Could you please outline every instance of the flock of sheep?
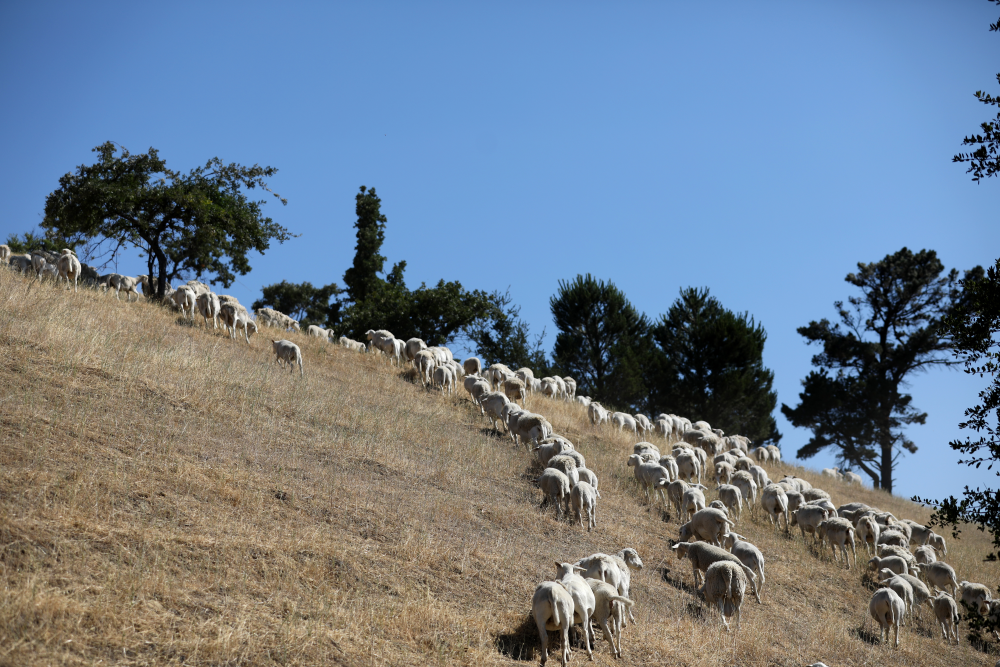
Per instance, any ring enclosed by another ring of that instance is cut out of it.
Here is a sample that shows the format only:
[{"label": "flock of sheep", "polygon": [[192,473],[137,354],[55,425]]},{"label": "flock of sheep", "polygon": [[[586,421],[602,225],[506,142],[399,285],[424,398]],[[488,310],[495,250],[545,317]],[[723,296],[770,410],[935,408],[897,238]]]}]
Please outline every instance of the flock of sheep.
[{"label": "flock of sheep", "polygon": [[[748,587],[760,604],[765,560],[761,551],[734,530],[746,505],[752,517],[759,509],[778,530],[799,526],[803,541],[810,532],[814,544],[830,546],[837,561],[841,555],[848,570],[852,553],[857,566],[856,541],[863,543],[870,557],[868,567],[883,585],[871,597],[868,611],[881,628],[880,640],[899,642],[899,629],[922,603],[931,607],[945,640],[958,642],[959,607],[955,598],[993,620],[1000,619],[1000,600],[993,600],[988,586],[958,580],[953,568],[941,560],[948,554],[944,538],[922,525],[855,501],[835,508],[828,493],[793,475],[772,483],[764,466],[780,463],[780,450],[773,445],[751,449],[746,436],[728,436],[704,422],[662,413],[652,420],[643,415],[612,412],[585,396],[576,396],[576,382],[570,377],[535,378],[531,369],[494,364],[485,369],[476,357],[459,364],[446,346],[431,347],[417,337],[402,342],[386,330],[367,331],[369,345],[340,336],[336,342],[356,352],[380,351],[398,365],[411,364],[414,380],[452,394],[459,380],[491,427],[528,448],[545,470],[535,481],[543,495],[542,507],[554,505],[557,519],[565,513],[590,531],[597,526],[598,479],[570,440],[554,433],[546,417],[524,409],[526,399],[533,394],[586,405],[591,424],[631,431],[639,440],[626,461],[651,508],[659,501],[672,507],[682,523],[673,551],[678,559],[691,561],[695,585],[708,603],[717,607],[726,630],[732,617],[739,629],[742,604]],[[542,646],[542,665],[548,657],[549,631],[561,634],[561,664],[569,660],[569,632],[577,623],[583,628],[583,644],[591,658],[595,639],[592,621],[600,626],[613,655],[620,658],[622,630],[632,620],[631,571],[644,567],[637,551],[628,547],[612,555],[599,553],[571,562],[557,562],[555,579],[538,584],[531,603]],[[234,340],[239,327],[248,343],[258,325],[299,330],[299,322],[268,307],[257,310],[256,319],[232,296],[215,294],[203,282],[191,281],[175,289],[167,287],[167,302],[193,321],[195,310],[217,330],[219,321]],[[0,245],[0,260],[23,272],[77,284],[83,268],[73,251],[13,255],[7,245]],[[96,277],[96,286],[138,297],[156,290],[155,279],[110,274]],[[277,362],[304,373],[300,348],[289,340],[271,340]],[[821,474],[860,485],[858,474],[825,468]],[[306,334],[334,342],[334,332],[310,325]],[[667,455],[649,440],[655,434],[671,449]],[[707,503],[705,483],[712,478],[716,498]]]}]

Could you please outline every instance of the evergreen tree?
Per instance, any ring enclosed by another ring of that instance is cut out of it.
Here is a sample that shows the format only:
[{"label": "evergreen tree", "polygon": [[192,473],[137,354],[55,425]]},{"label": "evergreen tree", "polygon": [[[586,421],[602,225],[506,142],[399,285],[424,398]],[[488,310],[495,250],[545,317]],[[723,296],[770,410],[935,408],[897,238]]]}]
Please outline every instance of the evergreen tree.
[{"label": "evergreen tree", "polygon": [[[386,216],[380,211],[381,201],[374,188],[369,189],[362,185],[356,197],[356,250],[353,266],[346,271],[343,277],[349,299],[357,304],[366,301],[378,287],[382,280],[377,274],[382,273],[386,258],[379,254],[385,239]],[[392,273],[400,278],[406,262],[395,266]]]},{"label": "evergreen tree", "polygon": [[781,438],[773,414],[777,400],[773,385],[773,372],[764,367],[762,358],[766,336],[765,329],[746,313],[737,314],[724,308],[718,300],[710,295],[708,289],[687,288],[681,290],[679,298],[652,328],[652,336],[657,346],[649,372],[649,409],[651,413],[668,412],[686,416],[693,420],[704,420],[730,434],[742,434],[759,445],[776,444]]},{"label": "evergreen tree", "polygon": [[613,284],[598,280],[589,274],[577,276],[572,282],[560,281],[558,291],[549,301],[557,330],[553,358],[554,366],[577,381],[578,393],[613,406],[632,409],[645,402],[646,392],[643,371],[648,362],[651,349],[648,318],[634,308],[621,291]]},{"label": "evergreen tree", "polygon": [[495,363],[502,363],[515,370],[522,367],[530,367],[538,378],[549,375],[553,372],[543,349],[544,331],[532,341],[528,324],[520,318],[520,308],[512,302],[509,292],[503,293],[495,292],[490,296],[491,308],[488,316],[478,320],[470,327],[469,337],[485,367]]},{"label": "evergreen tree", "polygon": [[282,282],[262,287],[263,296],[252,304],[253,311],[265,307],[273,308],[299,321],[304,327],[312,324],[326,328],[334,328],[340,323],[342,302],[335,298],[343,291],[334,283],[316,288],[309,281],[297,285],[283,280]]}]

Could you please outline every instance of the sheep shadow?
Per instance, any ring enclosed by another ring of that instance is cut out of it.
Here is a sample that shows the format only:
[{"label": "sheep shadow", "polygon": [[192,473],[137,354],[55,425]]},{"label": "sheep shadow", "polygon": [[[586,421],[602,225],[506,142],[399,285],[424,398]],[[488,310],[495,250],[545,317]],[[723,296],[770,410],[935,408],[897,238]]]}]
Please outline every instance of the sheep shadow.
[{"label": "sheep shadow", "polygon": [[[540,653],[541,645],[537,627],[532,616],[528,614],[522,618],[521,623],[510,632],[495,635],[494,643],[498,652],[513,660],[533,662]],[[550,633],[550,639],[558,641],[555,633]]]},{"label": "sheep shadow", "polygon": [[874,632],[866,627],[863,623],[862,625],[851,630],[850,634],[860,640],[870,645],[877,646],[881,644],[881,636],[879,632]]},{"label": "sheep shadow", "polygon": [[662,581],[678,590],[689,594],[693,596],[697,596],[697,589],[695,589],[693,585],[688,584],[680,578],[675,578],[671,576],[671,570],[665,566],[657,569],[657,571]]}]

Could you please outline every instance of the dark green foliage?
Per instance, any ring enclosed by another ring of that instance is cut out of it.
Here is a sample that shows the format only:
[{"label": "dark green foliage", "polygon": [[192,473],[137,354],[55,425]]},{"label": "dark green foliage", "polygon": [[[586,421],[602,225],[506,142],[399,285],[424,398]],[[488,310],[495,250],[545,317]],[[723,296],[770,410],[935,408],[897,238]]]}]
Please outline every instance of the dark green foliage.
[{"label": "dark green foliage", "polygon": [[131,155],[124,147],[118,152],[111,141],[94,148],[100,159],[94,165],[83,165],[60,178],[60,187],[46,198],[44,228],[69,237],[78,235],[105,241],[110,245],[112,256],[123,246],[135,246],[147,255],[148,274],[159,278],[158,298],[162,298],[167,281],[187,274],[212,276],[210,280],[228,287],[235,279],[235,273],[245,275],[250,269],[247,253],[253,250],[263,253],[273,239],[283,242],[291,237],[288,231],[260,213],[265,200],[253,201],[246,192],[258,188],[269,191],[265,179],[278,171],[271,167],[227,165],[216,157],[185,174],[170,170],[152,147],[146,154]]},{"label": "dark green foliage", "polygon": [[[985,463],[990,471],[1000,459],[1000,258],[988,271],[968,274],[963,282],[965,293],[963,301],[945,321],[944,326],[953,343],[956,355],[963,360],[965,373],[989,380],[986,388],[979,392],[979,404],[965,410],[966,420],[959,424],[959,429],[968,429],[977,433],[977,437],[951,441],[950,446],[966,457],[958,463],[978,468]],[[987,555],[988,560],[996,560],[1000,554],[1000,496],[996,489],[971,489],[966,485],[960,501],[953,496],[941,501],[914,499],[937,507],[931,521],[934,525],[951,525],[955,537],[959,536],[958,521],[969,522],[990,533],[993,539],[993,551]]]},{"label": "dark green foliage", "polygon": [[83,240],[78,237],[74,239],[66,238],[50,230],[40,233],[29,231],[20,236],[12,233],[8,237],[6,243],[14,254],[25,254],[33,251],[40,250],[56,253],[60,253],[62,249],[76,250]]},{"label": "dark green foliage", "polygon": [[614,284],[598,280],[588,274],[577,276],[572,282],[560,281],[558,291],[550,300],[550,306],[558,333],[556,337],[553,356],[553,364],[578,382],[578,395],[589,395],[595,400],[626,408],[634,408],[645,402],[646,388],[643,373],[649,361],[652,346],[649,334],[650,324],[645,315],[637,311]]},{"label": "dark green foliage", "polygon": [[729,434],[743,434],[758,445],[775,444],[781,439],[773,414],[777,399],[773,386],[773,372],[764,367],[762,355],[767,334],[747,313],[737,314],[724,308],[718,300],[710,296],[708,289],[687,288],[652,328],[652,336],[657,345],[649,378],[649,409],[651,413],[668,412],[707,422]]},{"label": "dark green foliage", "polygon": [[861,295],[848,297],[848,304],[835,302],[840,322],[835,325],[824,319],[797,330],[809,342],[823,346],[811,362],[820,369],[806,378],[798,407],[782,406],[782,412],[793,425],[813,430],[813,438],[796,455],[805,459],[831,446],[846,467],[857,467],[871,475],[874,484],[891,492],[895,466],[902,449],[914,454],[918,447],[903,434],[906,426],[925,423],[926,415],[911,405],[912,397],[900,390],[911,375],[935,366],[949,366],[957,363],[947,353],[951,345],[941,334],[941,320],[959,300],[958,273],[955,269],[942,276],[944,268],[934,251],[923,250],[915,254],[905,248],[875,263],[858,263],[858,272],[849,274],[845,280],[860,290]]},{"label": "dark green foliage", "polygon": [[469,328],[469,338],[475,346],[476,353],[486,367],[495,363],[503,363],[515,370],[522,367],[527,367],[532,369],[536,377],[541,378],[553,373],[542,345],[545,335],[545,330],[532,341],[528,324],[520,318],[520,308],[513,304],[509,292],[503,293],[495,292],[490,296],[491,308],[487,316],[476,321]]},{"label": "dark green foliage", "polygon": [[[953,162],[970,163],[967,172],[973,174],[972,180],[978,183],[982,178],[995,176],[1000,170],[1000,111],[995,119],[981,124],[982,134],[976,134],[965,137],[962,145],[977,147],[970,153],[959,153],[953,157]],[[976,99],[987,106],[1000,107],[1000,96],[993,96],[978,90],[975,94]],[[1000,19],[996,23],[990,24],[990,31],[1000,31]],[[995,76],[1000,84],[1000,72]],[[989,0],[999,5],[1000,0]]]},{"label": "dark green foliage", "polygon": [[331,303],[331,298],[336,297],[343,292],[335,283],[316,288],[309,282],[296,284],[283,282],[262,287],[263,297],[252,304],[253,311],[265,307],[269,307],[285,314],[299,321],[303,327],[313,324],[324,327],[332,327],[339,323],[341,318],[341,302],[335,299]]},{"label": "dark green foliage", "polygon": [[[382,214],[380,209],[381,201],[374,188],[368,189],[362,185],[356,197],[356,208],[357,220],[354,225],[357,230],[356,252],[353,266],[346,271],[343,277],[349,299],[356,303],[365,302],[377,288],[386,258],[379,253],[385,237],[386,216]],[[405,268],[405,263],[393,269],[392,276],[401,281],[402,272]]]}]

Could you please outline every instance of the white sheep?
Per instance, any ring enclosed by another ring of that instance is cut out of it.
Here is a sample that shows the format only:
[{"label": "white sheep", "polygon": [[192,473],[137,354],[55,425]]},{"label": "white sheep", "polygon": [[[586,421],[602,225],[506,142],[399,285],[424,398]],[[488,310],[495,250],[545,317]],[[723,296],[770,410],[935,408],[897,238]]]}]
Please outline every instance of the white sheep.
[{"label": "white sheep", "polygon": [[838,517],[834,517],[820,523],[816,530],[822,546],[828,539],[836,561],[838,557],[838,546],[843,555],[846,568],[850,570],[850,561],[848,557],[847,546],[849,544],[854,557],[855,566],[857,566],[857,559],[854,527],[848,520]]},{"label": "white sheep", "polygon": [[196,304],[196,297],[194,291],[186,285],[182,285],[170,295],[170,298],[181,313],[182,317],[187,313],[187,317],[192,320]]},{"label": "white sheep", "polygon": [[947,591],[950,587],[950,594],[954,597],[958,598],[959,584],[954,569],[946,563],[938,561],[931,563],[919,564],[917,566],[922,578],[931,586],[939,590]]},{"label": "white sheep", "polygon": [[678,477],[686,481],[691,482],[692,478],[695,478],[697,483],[701,484],[701,473],[702,467],[698,456],[691,450],[686,450],[681,453],[674,456],[678,467]]},{"label": "white sheep", "polygon": [[357,352],[364,353],[367,349],[364,343],[350,339],[345,336],[341,336],[338,340],[340,345],[350,350]]},{"label": "white sheep", "polygon": [[880,535],[880,528],[871,516],[863,516],[858,519],[856,526],[856,533],[859,540],[864,543],[869,555],[871,555],[877,546]]},{"label": "white sheep", "polygon": [[957,626],[960,619],[958,606],[954,598],[946,593],[941,592],[936,596],[931,599],[931,606],[934,612],[935,617],[941,626],[943,637],[947,643],[953,638],[956,645],[959,643],[959,636],[957,630]]},{"label": "white sheep", "polygon": [[706,503],[703,491],[707,488],[700,484],[689,485],[683,493],[681,504],[681,522],[687,522],[690,516],[706,507]]},{"label": "white sheep", "polygon": [[717,487],[718,498],[727,509],[731,511],[735,508],[737,515],[737,521],[741,518],[742,510],[742,492],[738,487],[728,484],[724,484]]},{"label": "white sheep", "polygon": [[[989,611],[989,603],[991,600],[991,592],[990,588],[982,584],[965,581],[963,581],[958,585],[959,595],[962,603],[967,606],[976,611],[982,616],[986,616]],[[946,565],[943,563],[935,563],[935,565]]]},{"label": "white sheep", "polygon": [[780,529],[781,518],[784,517],[785,523],[785,532],[788,532],[789,528],[788,502],[786,494],[780,486],[773,484],[764,487],[761,491],[761,506],[776,529]]},{"label": "white sheep", "polygon": [[556,631],[561,633],[561,664],[565,667],[569,659],[570,644],[569,639],[569,629],[573,625],[574,603],[571,595],[563,585],[557,582],[542,582],[536,587],[532,600],[532,613],[535,619],[542,647],[541,665],[545,666],[548,656],[548,631]]},{"label": "white sheep", "polygon": [[579,482],[579,476],[577,469],[576,461],[572,458],[562,454],[551,457],[547,464],[547,467],[556,469],[564,473],[570,481],[570,486],[573,487]]},{"label": "white sheep", "polygon": [[552,433],[552,428],[548,421],[540,415],[524,411],[518,418],[516,426],[513,430],[515,437],[515,442],[523,443],[527,447],[537,443]]},{"label": "white sheep", "polygon": [[849,484],[853,485],[862,486],[863,482],[862,478],[859,474],[849,471],[843,472],[843,479]]},{"label": "white sheep", "polygon": [[592,486],[597,491],[599,481],[597,475],[591,470],[585,467],[577,466],[577,472],[581,482],[586,482]]},{"label": "white sheep", "polygon": [[479,375],[482,371],[482,363],[480,359],[476,357],[471,357],[463,360],[463,366],[467,375]]},{"label": "white sheep", "polygon": [[[231,338],[236,340],[236,328],[243,327],[247,345],[251,334],[257,332],[257,326],[255,321],[250,318],[248,313],[244,307],[238,303],[228,302],[222,304],[220,308],[220,318],[229,331],[231,331]],[[222,295],[219,297],[221,302]]]},{"label": "white sheep", "polygon": [[307,336],[312,337],[324,339],[328,339],[329,335],[327,331],[321,327],[314,325],[308,325],[306,331]]},{"label": "white sheep", "polygon": [[0,261],[8,261],[12,253],[10,247],[6,244],[2,244],[0,247]]},{"label": "white sheep", "polygon": [[422,339],[414,337],[409,339],[405,342],[403,353],[407,361],[413,362],[415,359],[418,352],[428,349],[428,347]]},{"label": "white sheep", "polygon": [[749,580],[744,572],[745,566],[727,561],[718,561],[708,567],[705,574],[705,583],[701,590],[708,605],[717,604],[723,625],[728,632],[730,628],[726,618],[735,615],[737,629],[739,629],[742,603]]},{"label": "white sheep", "polygon": [[880,641],[888,642],[891,629],[895,631],[895,647],[899,646],[899,625],[905,610],[904,602],[894,590],[887,588],[880,588],[873,595],[870,601],[869,608],[870,615],[880,625]]},{"label": "white sheep", "polygon": [[491,426],[498,431],[502,432],[500,424],[502,424],[501,417],[501,410],[509,401],[505,395],[499,392],[492,392],[482,397],[480,402],[481,408],[485,411],[485,416],[489,419]]},{"label": "white sheep", "polygon": [[[924,603],[931,605],[932,598],[929,590],[925,584],[914,576],[907,574],[896,574],[886,568],[879,570],[878,580],[884,585],[894,590],[903,598],[912,622],[914,608]],[[893,581],[904,582],[909,586],[909,594],[903,586],[893,585]]]},{"label": "white sheep", "polygon": [[139,284],[138,278],[134,278],[113,273],[107,277],[107,286],[115,290],[116,299],[120,300],[119,294],[121,290],[125,289],[127,302],[130,302],[130,298],[131,294],[135,294],[138,300],[141,296],[137,288]]},{"label": "white sheep", "polygon": [[931,563],[937,561],[935,549],[928,545],[921,545],[913,553],[916,563]]},{"label": "white sheep", "polygon": [[609,421],[609,413],[599,402],[593,401],[588,406],[588,416],[592,425],[596,426]]},{"label": "white sheep", "polygon": [[692,565],[696,589],[702,586],[701,573],[705,572],[713,563],[724,561],[736,563],[744,572],[756,591],[755,576],[752,571],[740,562],[736,556],[723,549],[704,542],[678,542],[671,547],[679,561],[688,558]]},{"label": "white sheep", "polygon": [[730,520],[727,511],[711,507],[707,507],[693,513],[689,521],[680,526],[679,539],[683,541],[689,541],[693,538],[707,542],[717,546],[721,546],[721,537],[728,532],[735,524]]},{"label": "white sheep", "polygon": [[610,419],[610,423],[615,426],[617,426],[619,431],[626,429],[626,428],[634,433],[637,433],[637,426],[635,418],[628,414],[620,412],[611,413]]},{"label": "white sheep", "polygon": [[574,624],[579,623],[582,627],[584,633],[585,647],[591,662],[593,658],[592,645],[594,639],[592,626],[590,621],[596,605],[596,601],[592,590],[585,580],[580,574],[584,571],[582,567],[569,563],[561,563],[556,561],[556,581],[564,586],[574,601]]},{"label": "white sheep", "polygon": [[571,505],[582,528],[583,524],[582,514],[586,510],[588,517],[588,532],[596,526],[596,506],[597,500],[600,496],[599,492],[587,482],[583,481],[579,481],[576,485],[572,487],[570,495],[571,499]]},{"label": "white sheep", "polygon": [[662,487],[658,485],[659,480],[670,481],[669,472],[657,463],[645,462],[640,454],[631,454],[626,465],[634,468],[634,476],[644,490],[647,502],[652,503],[657,492],[665,504],[667,502]]},{"label": "white sheep", "polygon": [[557,519],[561,516],[563,508],[568,505],[569,495],[571,490],[569,480],[564,473],[552,468],[545,468],[542,473],[535,481],[538,488],[542,490],[544,498],[539,508],[544,508],[547,503],[553,503],[556,508]]},{"label": "white sheep", "polygon": [[738,471],[733,474],[730,484],[740,489],[743,496],[743,501],[746,503],[752,515],[756,506],[757,486],[749,472],[745,471]]},{"label": "white sheep", "polygon": [[526,390],[523,381],[515,377],[507,377],[502,382],[503,390],[506,396],[512,401],[516,402],[520,399],[520,404],[523,405],[526,397]]},{"label": "white sheep", "polygon": [[63,249],[61,255],[57,262],[59,273],[59,278],[67,280],[67,288],[68,290],[70,278],[73,282],[74,291],[78,293],[78,280],[82,271],[82,267],[80,262],[73,251],[68,249]]},{"label": "white sheep", "polygon": [[593,578],[586,578],[587,582],[595,596],[595,607],[593,618],[601,627],[605,640],[610,644],[613,657],[621,658],[622,654],[621,643],[621,631],[624,624],[624,610],[630,609],[634,602],[627,598],[619,595],[617,589],[609,583]]},{"label": "white sheep", "polygon": [[814,544],[818,538],[816,531],[820,523],[830,518],[829,511],[824,508],[809,505],[805,505],[789,513],[791,521],[791,526],[799,525],[804,542],[806,532],[812,533],[814,538]]},{"label": "white sheep", "polygon": [[221,310],[221,304],[217,295],[213,292],[209,291],[198,296],[196,300],[197,307],[204,320],[206,330],[209,317],[212,318],[214,330],[218,328],[218,320]]},{"label": "white sheep", "polygon": [[758,594],[758,601],[766,580],[764,572],[765,559],[759,549],[744,537],[736,533],[730,532],[722,537],[722,546],[735,556],[759,578],[759,584],[755,587]]},{"label": "white sheep", "polygon": [[434,386],[441,388],[443,393],[450,394],[454,392],[455,379],[455,375],[452,369],[448,366],[443,365],[435,368],[433,372],[433,382]]},{"label": "white sheep", "polygon": [[287,363],[291,371],[294,372],[294,366],[297,362],[300,370],[300,376],[304,375],[302,359],[300,348],[293,342],[286,340],[272,340],[272,347],[276,357],[276,361],[280,366]]},{"label": "white sheep", "polygon": [[428,350],[421,350],[415,355],[414,364],[420,377],[422,386],[425,388],[429,385],[433,385],[433,373],[436,366],[436,362],[433,353]]}]

